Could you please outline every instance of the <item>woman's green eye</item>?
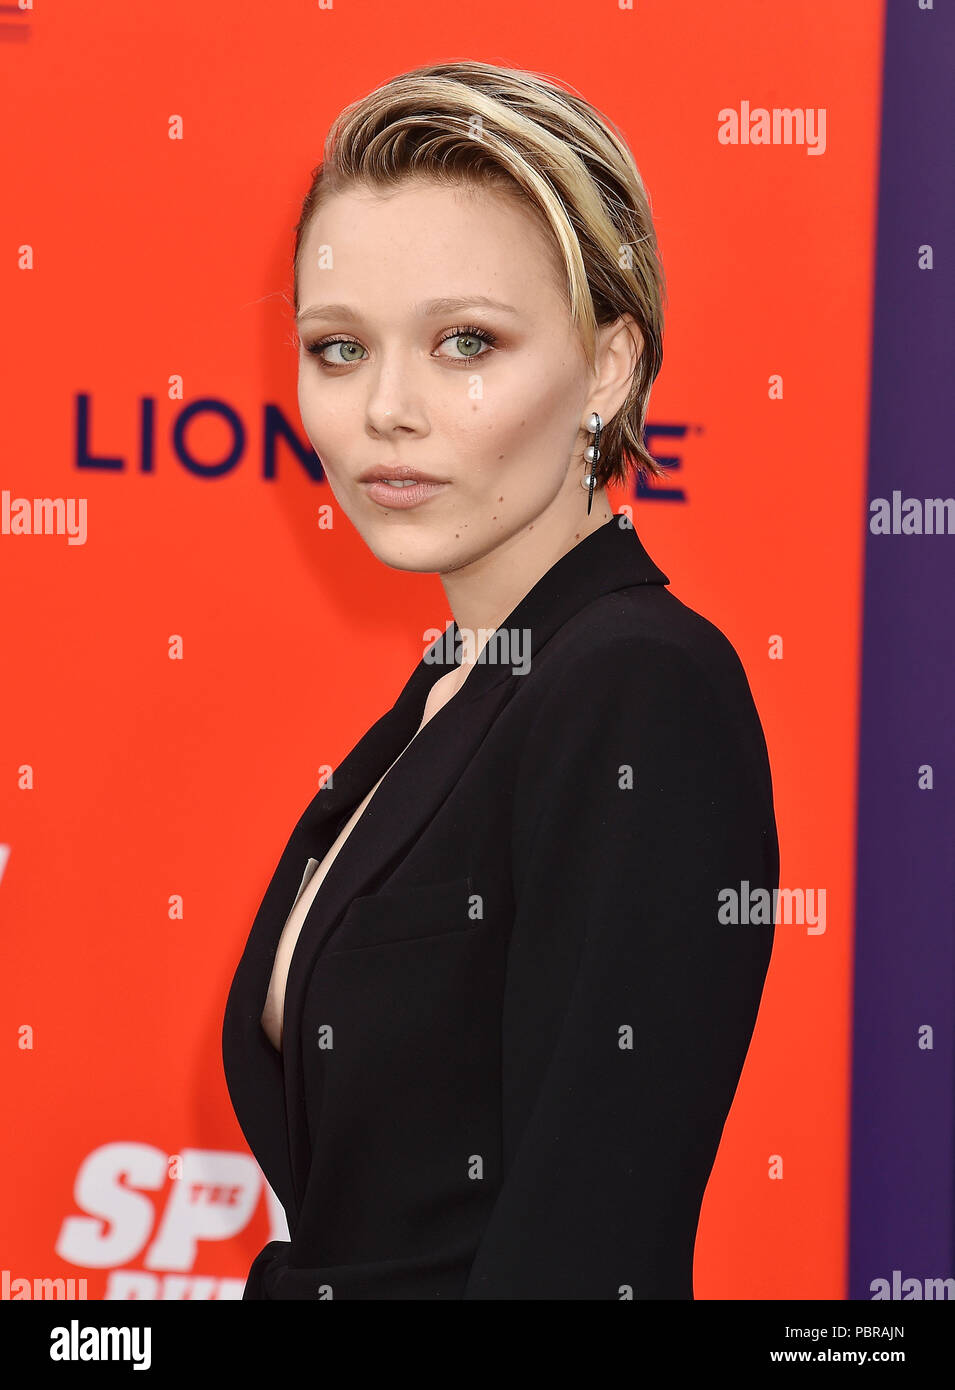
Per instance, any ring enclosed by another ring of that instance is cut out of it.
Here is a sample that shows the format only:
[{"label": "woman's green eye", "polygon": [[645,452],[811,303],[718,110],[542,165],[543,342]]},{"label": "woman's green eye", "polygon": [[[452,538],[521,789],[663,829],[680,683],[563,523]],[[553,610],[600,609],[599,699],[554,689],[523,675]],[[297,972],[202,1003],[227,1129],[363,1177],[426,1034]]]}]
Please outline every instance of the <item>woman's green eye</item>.
[{"label": "woman's green eye", "polygon": [[[349,363],[360,360],[365,350],[357,342],[349,342],[338,341],[323,345],[322,354],[336,348],[341,349],[342,356],[338,359],[339,363]],[[326,362],[330,360],[332,365],[335,365],[335,359],[326,359]]]},{"label": "woman's green eye", "polygon": [[454,340],[459,349],[465,356],[476,355],[480,350],[483,345],[481,340],[473,335],[467,334],[460,335]]}]

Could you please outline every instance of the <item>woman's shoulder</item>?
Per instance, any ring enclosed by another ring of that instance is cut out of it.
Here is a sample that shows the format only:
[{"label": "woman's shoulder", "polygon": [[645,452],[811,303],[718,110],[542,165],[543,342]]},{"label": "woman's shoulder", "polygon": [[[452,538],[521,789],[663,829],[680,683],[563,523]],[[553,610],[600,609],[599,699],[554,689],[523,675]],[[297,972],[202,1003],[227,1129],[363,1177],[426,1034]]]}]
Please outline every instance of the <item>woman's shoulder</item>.
[{"label": "woman's shoulder", "polygon": [[532,651],[525,680],[538,698],[559,691],[568,699],[609,686],[630,686],[649,693],[675,685],[706,688],[721,700],[750,702],[751,696],[748,679],[735,646],[717,625],[659,585],[635,585],[602,595],[582,608],[547,641],[537,654]]},{"label": "woman's shoulder", "polygon": [[546,774],[550,749],[558,749],[563,770],[593,766],[600,772],[625,762],[634,748],[639,748],[648,781],[661,782],[674,764],[693,766],[702,784],[705,778],[752,788],[771,798],[771,774],[765,736],[744,667],[732,642],[718,626],[657,585],[627,587],[593,600],[560,628],[532,659],[511,707],[526,732],[518,776],[539,796],[542,768]]}]

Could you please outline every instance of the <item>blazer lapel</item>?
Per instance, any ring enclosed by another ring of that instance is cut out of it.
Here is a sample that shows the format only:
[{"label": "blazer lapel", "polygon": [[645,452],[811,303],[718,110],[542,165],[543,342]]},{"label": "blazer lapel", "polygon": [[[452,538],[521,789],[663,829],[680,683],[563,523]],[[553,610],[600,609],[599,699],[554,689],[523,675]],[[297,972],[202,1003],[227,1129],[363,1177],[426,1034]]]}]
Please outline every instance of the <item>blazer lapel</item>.
[{"label": "blazer lapel", "polygon": [[[301,1106],[301,1072],[288,1064],[300,1048],[294,1019],[292,985],[302,982],[300,950],[296,947],[286,993],[283,1053],[276,1052],[261,1026],[261,1017],[278,943],[310,857],[321,861],[350,813],[411,738],[419,724],[430,686],[449,668],[439,653],[432,662],[422,658],[393,706],[367,732],[335,770],[330,784],[317,791],[293,830],[264,895],[234,977],[223,1020],[222,1047],[225,1074],[234,1109],[247,1142],[261,1169],[267,1174],[291,1224],[297,1219],[298,1203],[290,1149],[290,1120]],[[300,943],[303,952],[317,920],[320,934],[315,949],[333,923],[327,893],[329,874],[303,927]],[[346,905],[348,898],[362,889],[339,878],[336,913]],[[331,868],[335,869],[351,841],[351,836]]]},{"label": "blazer lapel", "polygon": [[[410,727],[403,720],[392,723],[393,735],[374,758],[363,755],[350,770],[344,763],[334,779],[342,787],[340,807],[346,817],[400,752],[400,767],[384,779],[334,860],[306,917],[290,966],[286,988],[282,1054],[288,1113],[289,1154],[296,1202],[301,1202],[308,1179],[312,1144],[307,1122],[301,1026],[304,1000],[313,966],[354,898],[374,891],[396,863],[404,857],[466,769],[494,718],[511,693],[506,685],[469,690],[474,671],[460,690],[416,735],[428,688],[442,671],[432,669],[426,688],[414,702],[416,717]],[[340,829],[342,816],[331,823],[324,817],[321,840],[309,852],[321,859]]]}]

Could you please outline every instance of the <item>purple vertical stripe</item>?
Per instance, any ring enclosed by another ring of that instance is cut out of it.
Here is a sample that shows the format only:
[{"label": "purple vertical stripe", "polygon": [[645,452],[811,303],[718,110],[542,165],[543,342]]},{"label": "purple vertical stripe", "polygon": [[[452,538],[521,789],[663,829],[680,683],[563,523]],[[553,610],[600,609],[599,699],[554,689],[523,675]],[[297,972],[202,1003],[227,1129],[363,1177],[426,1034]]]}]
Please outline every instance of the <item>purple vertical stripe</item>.
[{"label": "purple vertical stripe", "polygon": [[[874,1279],[903,1280],[951,1277],[955,1271],[955,1147],[952,1140],[955,1117],[955,739],[955,534],[871,534],[868,509],[860,522],[866,529],[854,991],[849,1298],[871,1299]],[[868,501],[955,496],[952,429],[955,220],[953,216],[952,151],[955,25],[949,3],[922,10],[917,0],[887,0],[873,340]],[[931,765],[934,790],[919,790],[919,767]],[[931,246],[935,269],[919,269],[919,247]],[[933,1029],[933,1049],[919,1048],[919,1029]]]}]

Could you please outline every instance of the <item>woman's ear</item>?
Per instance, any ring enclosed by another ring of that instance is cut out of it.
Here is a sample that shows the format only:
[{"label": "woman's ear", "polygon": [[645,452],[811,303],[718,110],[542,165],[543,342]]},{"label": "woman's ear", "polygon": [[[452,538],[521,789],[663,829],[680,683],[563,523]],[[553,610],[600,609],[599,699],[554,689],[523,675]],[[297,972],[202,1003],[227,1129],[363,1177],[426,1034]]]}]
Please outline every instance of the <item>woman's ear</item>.
[{"label": "woman's ear", "polygon": [[595,360],[594,389],[588,398],[589,408],[597,411],[605,422],[612,419],[626,400],[644,345],[644,338],[634,316],[628,313],[597,329]]}]

